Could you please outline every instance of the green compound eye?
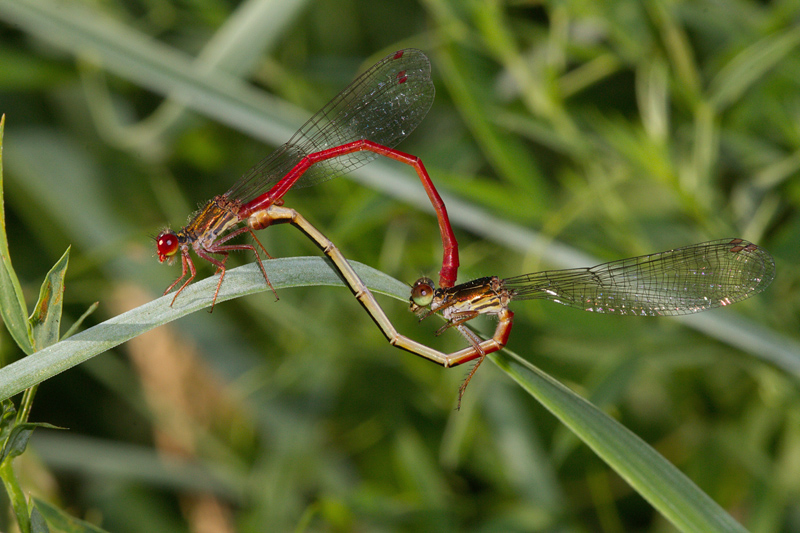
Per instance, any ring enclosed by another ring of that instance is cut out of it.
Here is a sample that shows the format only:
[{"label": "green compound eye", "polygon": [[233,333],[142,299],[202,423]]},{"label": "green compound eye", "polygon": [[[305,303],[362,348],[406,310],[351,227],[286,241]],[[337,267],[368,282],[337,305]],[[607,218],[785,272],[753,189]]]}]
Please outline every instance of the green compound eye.
[{"label": "green compound eye", "polygon": [[413,285],[411,293],[411,301],[416,305],[420,307],[428,307],[432,302],[434,295],[434,282],[429,278],[420,278]]}]

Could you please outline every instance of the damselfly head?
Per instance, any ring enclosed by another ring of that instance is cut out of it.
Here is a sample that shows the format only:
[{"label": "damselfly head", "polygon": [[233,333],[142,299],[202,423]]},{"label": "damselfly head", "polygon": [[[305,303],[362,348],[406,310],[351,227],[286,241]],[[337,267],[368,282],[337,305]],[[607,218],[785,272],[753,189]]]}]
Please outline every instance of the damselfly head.
[{"label": "damselfly head", "polygon": [[176,234],[170,230],[164,230],[156,237],[157,254],[160,262],[164,262],[166,260],[170,265],[174,260],[179,247],[179,240]]},{"label": "damselfly head", "polygon": [[432,279],[424,277],[417,280],[412,287],[410,301],[410,311],[417,313],[430,306],[434,297],[435,289],[434,283]]}]

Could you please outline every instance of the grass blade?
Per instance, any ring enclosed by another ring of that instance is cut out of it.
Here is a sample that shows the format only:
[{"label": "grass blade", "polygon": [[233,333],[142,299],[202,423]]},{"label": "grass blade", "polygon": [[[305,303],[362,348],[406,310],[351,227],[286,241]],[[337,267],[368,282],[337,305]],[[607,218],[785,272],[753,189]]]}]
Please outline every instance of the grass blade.
[{"label": "grass blade", "polygon": [[[172,293],[113,318],[37,352],[36,357],[22,359],[0,370],[0,398],[5,399],[154,328],[210,306],[214,289],[218,281],[215,275],[187,287],[171,308],[169,304],[173,298]],[[340,286],[345,285],[325,259],[310,257],[306,258],[275,259],[264,262],[265,268],[275,289],[315,285]],[[258,266],[254,263],[227,271],[217,303],[248,294],[252,294],[268,290]],[[370,289],[405,301],[408,297],[408,286],[370,267],[350,262]]]},{"label": "grass blade", "polygon": [[682,531],[724,532],[747,531],[678,469],[632,432],[553,378],[509,351],[505,350],[488,356],[504,371],[540,402],[573,432],[663,515]]}]

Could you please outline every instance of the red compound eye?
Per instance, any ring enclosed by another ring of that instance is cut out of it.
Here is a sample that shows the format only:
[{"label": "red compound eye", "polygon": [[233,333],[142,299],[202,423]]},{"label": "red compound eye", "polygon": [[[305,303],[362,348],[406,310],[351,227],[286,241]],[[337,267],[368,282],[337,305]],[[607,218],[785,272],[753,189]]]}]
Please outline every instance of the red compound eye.
[{"label": "red compound eye", "polygon": [[411,301],[419,307],[426,307],[430,305],[434,296],[434,282],[429,278],[420,278],[413,284],[411,295]]},{"label": "red compound eye", "polygon": [[178,237],[174,232],[167,230],[158,235],[156,240],[159,262],[162,262],[170,258],[175,255],[178,249],[179,245]]}]

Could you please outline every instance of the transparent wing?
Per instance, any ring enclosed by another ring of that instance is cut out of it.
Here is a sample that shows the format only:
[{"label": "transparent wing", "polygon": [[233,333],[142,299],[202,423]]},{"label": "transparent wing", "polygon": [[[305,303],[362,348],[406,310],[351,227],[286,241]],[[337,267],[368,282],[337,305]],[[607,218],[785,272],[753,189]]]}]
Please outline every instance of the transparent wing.
[{"label": "transparent wing", "polygon": [[513,299],[544,299],[585,310],[603,313],[641,315],[682,315],[731,304],[763,291],[775,277],[774,260],[768,252],[754,244],[740,239],[724,239],[689,246],[655,254],[619,260],[587,268],[539,272],[505,279],[504,286],[511,291]]},{"label": "transparent wing", "polygon": [[[366,139],[390,148],[395,146],[411,133],[425,117],[433,102],[435,89],[430,77],[430,63],[424,53],[415,49],[404,49],[387,56],[361,75],[313,116],[284,144],[248,171],[226,194],[228,198],[245,203],[267,191],[295,166],[306,155],[359,140]],[[295,187],[306,187],[329,179],[337,175],[349,172],[373,160],[378,155],[364,150],[315,164],[298,180]]]}]

